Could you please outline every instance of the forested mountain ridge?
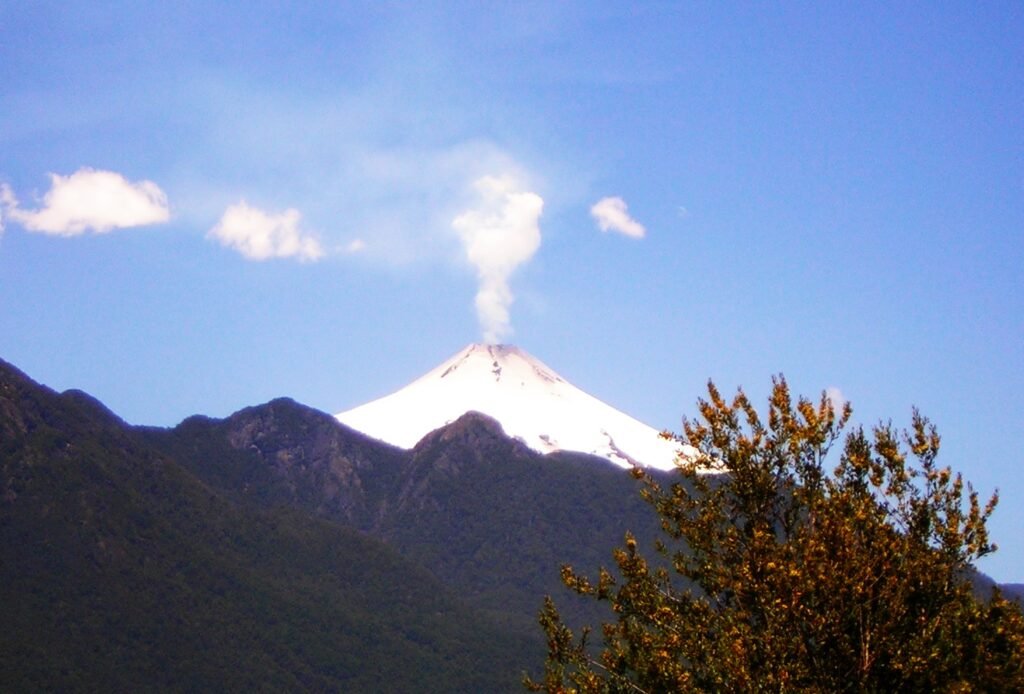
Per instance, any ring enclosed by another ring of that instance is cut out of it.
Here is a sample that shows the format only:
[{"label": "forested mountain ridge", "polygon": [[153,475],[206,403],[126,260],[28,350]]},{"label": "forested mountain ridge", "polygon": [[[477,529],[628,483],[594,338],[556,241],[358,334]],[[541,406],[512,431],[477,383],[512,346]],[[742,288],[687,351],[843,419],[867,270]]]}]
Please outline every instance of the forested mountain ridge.
[{"label": "forested mountain ridge", "polygon": [[561,453],[541,455],[506,435],[495,419],[470,412],[405,451],[369,438],[314,409],[284,398],[244,409],[224,419],[195,416],[170,429],[129,426],[92,397],[77,391],[56,394],[0,360],[0,621],[0,670],[9,691],[181,690],[370,691],[517,691],[523,671],[537,671],[545,648],[535,619],[545,593],[554,596],[569,624],[597,624],[610,616],[565,590],[558,575],[561,564],[592,568],[611,565],[610,551],[630,529],[642,546],[651,546],[658,522],[627,472],[592,457]]},{"label": "forested mountain ridge", "polygon": [[[171,430],[144,429],[143,435],[207,483],[242,503],[266,507],[288,504],[380,538],[438,578],[472,605],[486,611],[527,639],[538,637],[535,619],[543,594],[561,594],[573,616],[575,597],[564,592],[559,573],[561,564],[599,565],[611,563],[608,548],[620,542],[626,529],[649,539],[656,533],[656,522],[627,472],[590,456],[561,453],[542,455],[506,436],[497,422],[488,416],[472,412],[430,434],[409,452],[372,440],[317,411],[286,399],[278,399],[219,420],[193,417]],[[597,618],[592,606],[579,600],[580,618]]]},{"label": "forested mountain ridge", "polygon": [[260,690],[371,691],[473,691],[516,688],[523,665],[535,652],[528,640],[495,626],[487,616],[470,608],[436,578],[378,540],[285,504],[257,506],[237,503],[198,478],[92,399],[76,391],[59,395],[35,383],[6,363],[0,363],[0,546],[3,550],[0,575],[0,671],[7,691]]},{"label": "forested mountain ridge", "polygon": [[[518,691],[521,673],[538,664],[544,647],[535,619],[544,593],[563,594],[558,569],[564,561],[602,565],[627,526],[653,533],[652,521],[626,472],[585,456],[538,454],[505,436],[497,422],[474,412],[427,437],[409,452],[366,438],[325,414],[283,398],[242,410],[225,419],[191,417],[172,429],[129,426],[90,396],[75,390],[57,394],[0,361],[0,544],[0,616],[7,627],[0,636],[0,665],[12,690],[219,689],[445,691]],[[568,614],[575,614],[571,596],[563,595]]]}]

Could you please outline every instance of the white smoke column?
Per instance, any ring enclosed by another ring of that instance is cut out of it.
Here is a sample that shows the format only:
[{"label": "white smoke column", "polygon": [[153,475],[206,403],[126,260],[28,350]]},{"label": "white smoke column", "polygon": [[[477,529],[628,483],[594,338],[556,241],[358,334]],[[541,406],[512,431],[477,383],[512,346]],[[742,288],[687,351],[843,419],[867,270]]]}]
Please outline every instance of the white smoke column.
[{"label": "white smoke column", "polygon": [[508,284],[512,273],[535,254],[540,245],[541,237],[538,221],[542,213],[543,199],[536,193],[525,191],[510,177],[483,176],[473,184],[481,199],[474,209],[466,210],[453,220],[452,225],[463,242],[467,258],[477,271],[479,285],[475,303],[485,343],[497,343],[512,333],[508,308],[515,298]]}]

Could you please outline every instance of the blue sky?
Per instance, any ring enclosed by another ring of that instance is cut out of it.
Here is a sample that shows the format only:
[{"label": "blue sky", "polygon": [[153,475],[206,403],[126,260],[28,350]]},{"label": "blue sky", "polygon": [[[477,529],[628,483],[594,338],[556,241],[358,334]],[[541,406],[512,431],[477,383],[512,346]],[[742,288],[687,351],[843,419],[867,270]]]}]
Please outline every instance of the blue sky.
[{"label": "blue sky", "polygon": [[1003,500],[990,526],[1002,550],[981,566],[1000,580],[1024,580],[1024,479],[1020,450],[1024,404],[1024,79],[1024,7],[1019,3],[848,4],[500,3],[245,3],[244,9],[204,3],[0,3],[0,356],[55,389],[84,388],[132,423],[170,425],[195,412],[220,416],[283,394],[332,413],[387,394],[484,335],[519,344],[587,391],[657,427],[677,430],[711,377],[727,393],[739,386],[763,403],[773,374],[783,372],[796,392],[814,395],[833,387],[853,403],[857,423],[907,422],[916,404],[943,434],[943,457],[986,495],[998,486]]}]

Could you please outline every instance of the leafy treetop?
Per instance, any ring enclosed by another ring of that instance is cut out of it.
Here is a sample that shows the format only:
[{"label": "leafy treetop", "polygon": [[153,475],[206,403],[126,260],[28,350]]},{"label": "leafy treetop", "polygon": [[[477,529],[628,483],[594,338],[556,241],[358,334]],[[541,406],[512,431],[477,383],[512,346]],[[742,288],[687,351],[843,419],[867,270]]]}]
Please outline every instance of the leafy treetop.
[{"label": "leafy treetop", "polygon": [[[940,441],[934,426],[915,409],[908,431],[898,431],[889,423],[848,432],[837,464],[829,470],[827,457],[850,420],[850,405],[837,410],[824,393],[817,404],[803,397],[794,403],[785,379],[774,379],[765,423],[741,389],[729,403],[710,382],[708,400],[699,400],[700,421],[685,421],[681,441],[701,452],[678,463],[678,480],[665,488],[639,468],[633,472],[643,483],[642,494],[658,514],[664,534],[652,562],[643,557],[631,533],[614,553],[617,574],[601,568],[595,583],[566,565],[562,580],[577,593],[610,603],[615,619],[601,626],[602,647],[591,644],[589,628],[577,638],[562,620],[552,599],[547,598],[539,619],[549,641],[543,681],[525,680],[528,688],[551,692],[830,691],[1024,691],[1024,620],[1019,605],[995,593],[981,601],[972,592],[973,561],[993,551],[985,525],[996,504],[996,494],[983,505],[970,485],[936,462]],[[708,466],[723,470],[722,474],[706,475]]]}]

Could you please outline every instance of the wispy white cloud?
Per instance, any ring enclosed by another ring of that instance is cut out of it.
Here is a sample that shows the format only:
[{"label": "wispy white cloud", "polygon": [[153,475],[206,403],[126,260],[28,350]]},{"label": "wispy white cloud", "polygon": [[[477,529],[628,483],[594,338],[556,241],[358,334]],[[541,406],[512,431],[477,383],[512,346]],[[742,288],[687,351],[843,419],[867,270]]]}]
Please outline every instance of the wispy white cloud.
[{"label": "wispy white cloud", "polygon": [[479,192],[474,183],[496,171],[521,181],[534,178],[501,148],[487,141],[470,140],[443,147],[405,147],[358,150],[349,161],[350,169],[332,183],[334,200],[343,200],[346,208],[343,218],[350,230],[366,243],[364,251],[367,257],[393,265],[426,262],[448,262],[458,247],[453,245],[458,235],[453,236],[452,220],[462,212],[477,205]]},{"label": "wispy white cloud", "polygon": [[115,229],[151,225],[169,221],[170,215],[166,194],[152,181],[131,182],[119,173],[88,168],[82,168],[67,177],[50,173],[51,189],[44,195],[41,208],[34,210],[20,209],[17,198],[7,185],[0,187],[0,199],[7,218],[32,231],[62,236],[75,236],[88,232],[103,233]]},{"label": "wispy white cloud", "polygon": [[304,261],[315,261],[323,257],[324,251],[318,240],[307,232],[302,231],[299,227],[301,215],[297,209],[290,208],[279,214],[273,214],[249,205],[243,200],[227,208],[218,223],[208,233],[207,237],[219,241],[223,246],[234,249],[250,260],[260,261],[275,258],[294,258]]},{"label": "wispy white cloud", "polygon": [[[187,151],[172,172],[176,218],[209,228],[225,208],[243,196],[252,202],[278,200],[302,211],[304,223],[317,230],[327,255],[343,255],[350,239],[362,239],[366,245],[356,254],[365,265],[396,266],[449,263],[462,249],[450,223],[458,213],[476,204],[467,193],[472,182],[490,173],[512,174],[526,181],[552,205],[579,204],[590,189],[586,176],[558,166],[559,156],[471,134],[477,129],[466,123],[454,101],[437,92],[412,94],[385,85],[404,84],[409,75],[394,73],[390,58],[376,66],[384,78],[365,81],[365,86],[317,93],[254,89],[248,82],[227,80],[219,73],[202,76],[195,94],[199,97],[202,141]],[[409,109],[422,97],[429,98],[428,109]],[[558,179],[560,185],[545,187],[545,181]]]},{"label": "wispy white cloud", "polygon": [[9,209],[16,207],[17,202],[10,188],[5,184],[0,185],[0,235],[2,235],[5,228],[5,220]]},{"label": "wispy white cloud", "polygon": [[538,222],[543,209],[543,199],[535,193],[527,191],[512,177],[483,176],[475,181],[474,187],[478,196],[477,206],[464,211],[453,219],[452,226],[459,234],[468,260],[477,269],[478,287],[475,304],[485,343],[497,343],[512,333],[509,310],[514,298],[509,283],[510,277],[518,267],[533,257],[541,242],[541,234]]},{"label": "wispy white cloud", "polygon": [[826,388],[825,394],[826,398],[837,416],[841,415],[847,403],[847,400],[839,388],[834,386]]},{"label": "wispy white cloud", "polygon": [[624,200],[619,197],[605,197],[592,206],[590,212],[602,232],[614,231],[633,238],[643,238],[646,233],[645,227],[631,217],[628,213],[628,209]]},{"label": "wispy white cloud", "polygon": [[362,252],[366,249],[367,245],[365,241],[361,239],[354,239],[343,246],[342,251],[347,254],[353,254]]}]

